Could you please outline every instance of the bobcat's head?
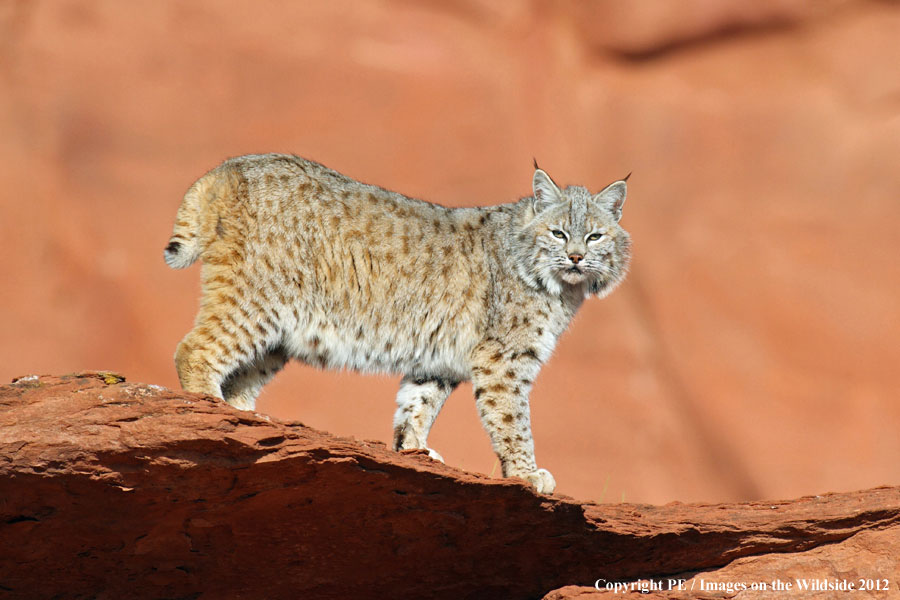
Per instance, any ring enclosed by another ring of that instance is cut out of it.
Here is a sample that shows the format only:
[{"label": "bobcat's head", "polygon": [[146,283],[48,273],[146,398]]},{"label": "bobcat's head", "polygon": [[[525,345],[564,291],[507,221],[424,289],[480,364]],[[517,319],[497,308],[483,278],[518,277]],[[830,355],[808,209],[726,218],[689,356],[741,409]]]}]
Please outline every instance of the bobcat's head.
[{"label": "bobcat's head", "polygon": [[552,293],[559,294],[568,286],[583,286],[585,295],[606,295],[625,278],[630,259],[630,235],[619,225],[627,189],[626,178],[615,182],[593,196],[585,187],[571,186],[560,189],[543,169],[536,168],[533,179],[533,198],[522,200],[525,204],[521,231],[517,237],[518,243],[525,245],[517,248],[522,273],[529,282],[545,288]]}]

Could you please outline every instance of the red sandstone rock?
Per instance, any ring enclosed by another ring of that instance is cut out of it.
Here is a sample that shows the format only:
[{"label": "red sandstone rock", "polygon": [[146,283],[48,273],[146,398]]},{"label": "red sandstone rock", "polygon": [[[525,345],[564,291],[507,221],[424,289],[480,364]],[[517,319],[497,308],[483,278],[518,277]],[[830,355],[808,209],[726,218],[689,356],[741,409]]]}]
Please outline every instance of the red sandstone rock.
[{"label": "red sandstone rock", "polygon": [[[900,526],[895,525],[884,529],[861,531],[841,542],[817,546],[809,550],[787,553],[768,553],[740,558],[721,568],[688,573],[610,583],[612,591],[607,588],[607,582],[596,583],[600,587],[566,586],[547,594],[543,600],[595,600],[623,598],[621,588],[616,592],[615,583],[632,592],[628,597],[656,599],[716,599],[749,596],[762,599],[807,598],[845,600],[849,598],[900,598]],[[644,589],[650,592],[639,595],[633,592]]]},{"label": "red sandstone rock", "polygon": [[84,373],[60,377],[27,377],[0,388],[0,589],[10,598],[72,597],[433,598],[537,598],[555,589],[553,599],[594,592],[564,585],[589,585],[597,579],[628,580],[726,567],[703,577],[768,578],[839,572],[866,577],[891,577],[897,561],[900,487],[790,501],[725,505],[673,504],[663,506],[579,503],[565,496],[538,497],[524,483],[469,474],[420,456],[390,452],[381,443],[359,442],[230,408],[219,401],[149,385],[127,383],[114,373]]}]

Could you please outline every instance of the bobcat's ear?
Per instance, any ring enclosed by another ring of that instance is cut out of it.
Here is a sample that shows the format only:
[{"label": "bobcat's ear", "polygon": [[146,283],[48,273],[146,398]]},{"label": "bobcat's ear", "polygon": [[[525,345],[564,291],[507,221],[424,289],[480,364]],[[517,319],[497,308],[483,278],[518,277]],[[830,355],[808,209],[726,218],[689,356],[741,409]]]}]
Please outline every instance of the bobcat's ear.
[{"label": "bobcat's ear", "polygon": [[561,200],[561,193],[559,189],[547,173],[539,168],[536,168],[533,178],[534,211],[536,215]]},{"label": "bobcat's ear", "polygon": [[593,196],[593,201],[598,204],[604,207],[613,214],[617,221],[621,220],[623,206],[626,200],[627,188],[627,182],[628,176],[626,178],[613,183],[597,194]]}]

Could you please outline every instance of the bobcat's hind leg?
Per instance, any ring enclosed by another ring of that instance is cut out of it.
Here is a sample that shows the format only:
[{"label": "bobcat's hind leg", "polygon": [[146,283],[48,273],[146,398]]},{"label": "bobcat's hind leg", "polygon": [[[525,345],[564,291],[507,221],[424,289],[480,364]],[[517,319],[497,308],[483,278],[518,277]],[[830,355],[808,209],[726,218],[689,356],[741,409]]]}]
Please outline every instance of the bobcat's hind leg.
[{"label": "bobcat's hind leg", "polygon": [[223,360],[223,351],[220,346],[220,342],[215,332],[204,326],[197,326],[184,337],[177,347],[174,359],[177,373],[182,387],[185,391],[223,398],[221,386],[226,374],[234,368]]},{"label": "bobcat's hind leg", "polygon": [[443,458],[435,451],[427,447],[427,437],[434,422],[445,401],[459,382],[437,378],[413,378],[406,376],[402,381],[397,397],[398,408],[393,419],[394,433],[393,446],[394,450],[417,449],[426,449],[431,457],[442,462]]},{"label": "bobcat's hind leg", "polygon": [[[234,322],[226,315],[211,315],[206,318],[198,318],[198,325],[185,336],[176,350],[175,363],[181,385],[185,391],[204,394],[224,399],[237,408],[252,409],[255,396],[261,386],[284,364],[282,352],[269,353],[251,340],[245,339],[235,333],[243,331],[240,325]],[[260,374],[260,370],[273,371],[268,376]]]},{"label": "bobcat's hind leg", "polygon": [[221,385],[221,389],[225,400],[230,405],[242,410],[254,410],[257,396],[262,388],[282,369],[288,358],[285,352],[280,348],[268,352],[263,356],[229,374]]}]

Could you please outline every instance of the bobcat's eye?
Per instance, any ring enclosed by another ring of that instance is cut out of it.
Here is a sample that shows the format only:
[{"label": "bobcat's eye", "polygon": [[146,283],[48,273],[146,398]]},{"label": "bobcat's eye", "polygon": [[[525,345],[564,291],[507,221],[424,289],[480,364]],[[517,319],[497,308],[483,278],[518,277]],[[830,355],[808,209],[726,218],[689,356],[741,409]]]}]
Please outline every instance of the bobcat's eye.
[{"label": "bobcat's eye", "polygon": [[593,233],[586,237],[588,242],[596,241],[602,238],[604,234],[600,233]]},{"label": "bobcat's eye", "polygon": [[551,233],[554,237],[565,240],[567,238],[566,234],[562,231],[557,229],[552,229]]}]

